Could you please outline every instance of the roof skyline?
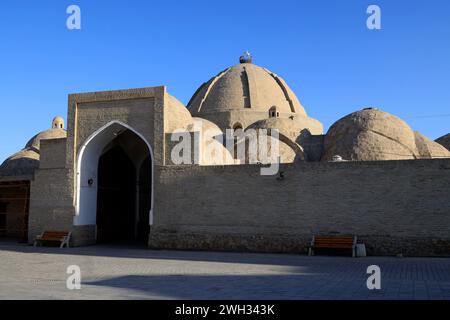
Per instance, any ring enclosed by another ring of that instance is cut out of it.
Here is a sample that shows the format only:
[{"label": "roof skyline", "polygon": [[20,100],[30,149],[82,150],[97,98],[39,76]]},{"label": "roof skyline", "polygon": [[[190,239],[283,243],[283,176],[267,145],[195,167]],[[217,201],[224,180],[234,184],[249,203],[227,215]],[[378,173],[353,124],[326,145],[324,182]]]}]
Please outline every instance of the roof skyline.
[{"label": "roof skyline", "polygon": [[[333,3],[322,0],[312,3],[304,1],[246,1],[230,1],[211,4],[200,0],[187,3],[149,3],[145,1],[118,2],[75,0],[81,9],[81,30],[67,30],[65,23],[67,18],[66,9],[71,3],[46,0],[28,4],[25,11],[20,2],[6,4],[0,15],[4,47],[0,54],[3,76],[0,103],[0,162],[23,147],[24,143],[37,133],[46,129],[49,119],[56,115],[67,116],[67,95],[74,92],[86,92],[168,85],[168,91],[186,105],[199,86],[218,72],[236,63],[243,50],[251,52],[254,63],[270,70],[284,78],[309,114],[323,123],[326,131],[333,123],[351,112],[370,106],[379,108],[402,118],[415,130],[419,131],[433,140],[450,132],[447,121],[450,117],[450,92],[448,88],[450,45],[447,40],[450,36],[450,2],[443,0],[416,2],[401,0],[394,3],[384,0],[376,1],[382,11],[382,30],[370,30],[366,28],[367,8],[371,3],[364,1],[345,1]],[[242,32],[242,23],[249,27]],[[209,52],[206,60],[203,52]]]}]

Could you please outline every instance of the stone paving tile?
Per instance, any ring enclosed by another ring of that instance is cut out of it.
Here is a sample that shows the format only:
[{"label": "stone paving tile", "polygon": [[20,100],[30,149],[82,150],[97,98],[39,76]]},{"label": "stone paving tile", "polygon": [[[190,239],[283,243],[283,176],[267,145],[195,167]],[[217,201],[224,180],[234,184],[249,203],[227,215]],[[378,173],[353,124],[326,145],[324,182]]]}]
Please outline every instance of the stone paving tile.
[{"label": "stone paving tile", "polygon": [[[65,249],[22,246],[9,243],[0,243],[0,299],[257,299],[347,299],[351,300],[360,299],[418,299],[450,299],[450,258],[410,258],[376,257],[358,258],[265,254],[203,252],[155,251],[140,248],[120,246],[99,246]],[[66,287],[66,270],[69,265],[79,265],[82,272],[82,289],[70,291]],[[367,268],[371,265],[380,265],[382,289],[378,291],[371,291],[366,288]]]}]

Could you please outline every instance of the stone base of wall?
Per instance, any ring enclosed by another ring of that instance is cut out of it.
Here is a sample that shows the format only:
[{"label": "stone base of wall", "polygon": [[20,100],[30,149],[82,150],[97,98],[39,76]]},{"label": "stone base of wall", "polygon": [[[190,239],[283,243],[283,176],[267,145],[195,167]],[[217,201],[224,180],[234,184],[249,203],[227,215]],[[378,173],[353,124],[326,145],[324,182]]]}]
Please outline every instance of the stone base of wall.
[{"label": "stone base of wall", "polygon": [[80,246],[86,246],[96,244],[96,225],[88,225],[84,226],[74,226],[72,230],[71,244],[70,245],[75,247]]},{"label": "stone base of wall", "polygon": [[29,244],[33,244],[36,238],[36,236],[41,234],[45,231],[72,231],[73,225],[72,227],[74,207],[60,207],[52,208],[54,207],[43,206],[39,207],[35,206],[32,213],[29,218],[28,240]]},{"label": "stone base of wall", "polygon": [[400,237],[378,236],[360,236],[359,239],[365,243],[368,254],[373,255],[380,255],[384,256],[401,254],[404,256],[417,257],[421,256],[426,257],[450,257],[450,238],[445,239],[413,237]]},{"label": "stone base of wall", "polygon": [[[224,251],[249,252],[274,253],[283,253],[306,254],[311,240],[313,236],[292,236],[269,234],[271,235],[249,235],[227,234],[191,234],[151,232],[149,239],[149,248],[154,249],[183,250]],[[412,238],[398,238],[378,236],[361,236],[357,238],[366,245],[367,254],[375,256],[389,256],[401,254],[405,256],[450,256],[450,239]]]},{"label": "stone base of wall", "polygon": [[159,233],[151,232],[149,239],[149,248],[154,249],[192,250],[229,251],[252,252],[279,253],[306,253],[306,248],[309,241],[304,238],[296,238],[280,235],[276,236],[272,235],[245,235],[217,234],[201,234]]}]

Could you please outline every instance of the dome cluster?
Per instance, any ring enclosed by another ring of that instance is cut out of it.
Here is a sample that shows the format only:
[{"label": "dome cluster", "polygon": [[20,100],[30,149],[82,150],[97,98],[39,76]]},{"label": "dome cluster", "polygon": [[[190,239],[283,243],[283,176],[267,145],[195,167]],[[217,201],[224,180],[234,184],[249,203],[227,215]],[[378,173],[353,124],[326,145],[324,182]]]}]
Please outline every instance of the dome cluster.
[{"label": "dome cluster", "polygon": [[42,140],[51,139],[66,138],[67,134],[66,130],[64,128],[64,121],[62,117],[55,117],[53,120],[51,129],[46,130],[36,135],[28,141],[25,148],[6,159],[0,167],[0,177],[25,176],[32,176],[35,170],[39,168],[40,156],[40,146]]},{"label": "dome cluster", "polygon": [[[202,165],[224,165],[249,163],[270,163],[278,160],[285,164],[301,160],[330,162],[347,161],[375,161],[450,158],[450,134],[440,138],[434,142],[414,130],[400,118],[375,108],[368,108],[349,114],[332,125],[326,134],[323,134],[323,125],[317,120],[309,117],[299,100],[283,78],[268,70],[253,64],[251,57],[248,53],[240,58],[240,63],[226,69],[200,86],[189,102],[187,107],[174,97],[166,93],[164,105],[164,132],[168,135],[182,131],[188,132],[195,142],[195,146],[199,152],[198,163]],[[32,175],[39,165],[40,151],[40,142],[45,139],[65,138],[66,134],[63,117],[57,117],[53,119],[51,128],[36,135],[27,143],[24,149],[7,159],[0,167],[0,176]],[[258,152],[266,144],[268,153],[279,150],[278,154],[262,155]],[[250,149],[250,139],[258,142],[257,149]],[[276,135],[261,139],[264,132],[270,134],[276,132]],[[250,155],[256,151],[257,157],[251,161]]]},{"label": "dome cluster", "polygon": [[[223,144],[223,131],[214,123],[203,118],[193,117],[186,107],[181,102],[171,95],[167,95],[167,102],[165,105],[166,109],[165,112],[167,121],[165,125],[165,132],[170,134],[171,133],[189,132],[193,134],[198,132],[198,143],[197,147],[199,152],[198,164],[203,165],[223,165],[234,164],[235,161],[228,150]],[[201,152],[207,150],[210,152]]]},{"label": "dome cluster", "polygon": [[[212,121],[225,133],[227,129],[242,129],[246,132],[276,129],[279,133],[278,143],[281,162],[293,162],[299,159],[313,161],[336,161],[335,159],[362,161],[392,160],[424,159],[450,157],[448,150],[411,129],[404,121],[393,115],[374,108],[368,108],[351,114],[333,124],[327,134],[323,135],[323,125],[318,121],[309,117],[297,97],[283,79],[271,71],[251,63],[252,59],[241,58],[241,63],[227,69],[203,84],[195,93],[188,104],[188,108],[193,115]],[[268,142],[270,150],[273,141],[271,137]],[[245,158],[240,161],[248,161],[248,149]],[[244,140],[236,143],[243,145],[248,142]],[[266,160],[258,158],[258,162],[271,162]]]}]

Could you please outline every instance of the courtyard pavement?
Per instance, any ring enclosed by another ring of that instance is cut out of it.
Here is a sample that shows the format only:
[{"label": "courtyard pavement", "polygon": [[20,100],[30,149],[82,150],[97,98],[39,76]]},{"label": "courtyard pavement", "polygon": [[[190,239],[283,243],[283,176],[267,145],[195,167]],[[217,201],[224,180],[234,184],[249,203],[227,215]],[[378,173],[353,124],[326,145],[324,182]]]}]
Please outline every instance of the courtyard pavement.
[{"label": "courtyard pavement", "polygon": [[[122,246],[97,246],[65,249],[42,247],[37,248],[10,243],[0,243],[0,299],[203,299],[275,299],[429,299],[450,300],[450,258],[411,258],[375,257],[357,258],[270,254],[162,251],[153,251],[142,248]],[[81,290],[68,290],[66,286],[67,268],[72,264],[81,268]],[[381,290],[368,290],[366,283],[368,276],[367,267],[371,265],[378,265],[381,269]]]}]

